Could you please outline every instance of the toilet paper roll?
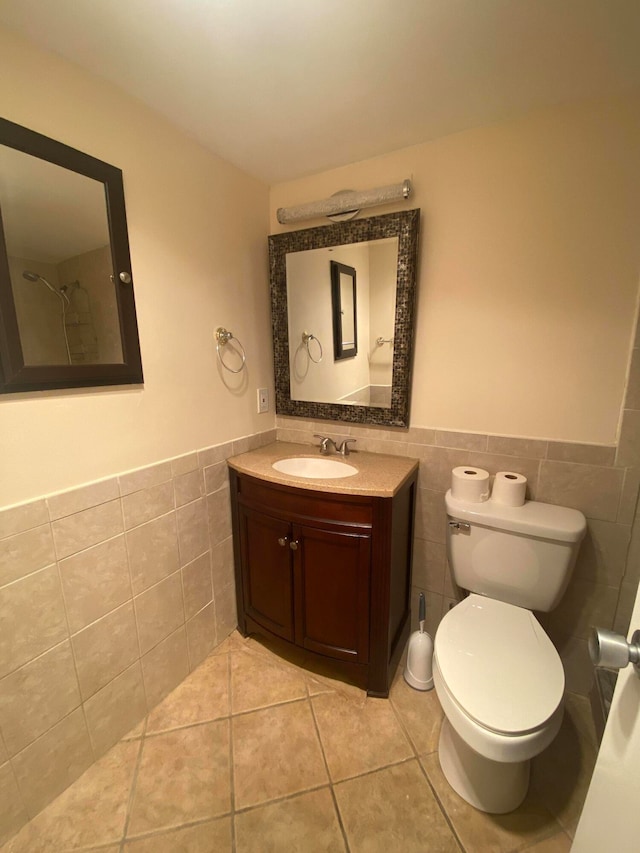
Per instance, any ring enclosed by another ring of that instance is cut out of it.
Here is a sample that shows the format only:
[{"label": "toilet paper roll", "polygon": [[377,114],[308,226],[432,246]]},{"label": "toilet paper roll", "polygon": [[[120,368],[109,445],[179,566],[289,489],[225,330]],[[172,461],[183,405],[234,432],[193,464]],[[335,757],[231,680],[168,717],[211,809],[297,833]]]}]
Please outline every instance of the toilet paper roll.
[{"label": "toilet paper roll", "polygon": [[492,492],[492,500],[497,503],[512,507],[524,506],[527,484],[527,478],[520,474],[512,472],[498,472],[495,477]]},{"label": "toilet paper roll", "polygon": [[467,466],[461,466],[453,469],[452,471],[451,494],[454,499],[466,502],[477,503],[488,500],[490,493],[490,475],[486,470]]}]

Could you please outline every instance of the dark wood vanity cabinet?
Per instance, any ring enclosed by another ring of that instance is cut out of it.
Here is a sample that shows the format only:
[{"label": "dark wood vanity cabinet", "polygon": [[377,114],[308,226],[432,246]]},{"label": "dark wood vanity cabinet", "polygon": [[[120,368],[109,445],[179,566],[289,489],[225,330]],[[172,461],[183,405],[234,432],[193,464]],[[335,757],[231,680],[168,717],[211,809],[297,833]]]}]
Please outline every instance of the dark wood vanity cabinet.
[{"label": "dark wood vanity cabinet", "polygon": [[305,650],[310,666],[330,662],[334,671],[376,696],[388,696],[389,684],[409,632],[411,550],[415,487],[415,473],[393,497],[373,497],[315,491],[271,483],[238,472],[230,470],[239,628],[244,635],[255,633],[276,637]]}]

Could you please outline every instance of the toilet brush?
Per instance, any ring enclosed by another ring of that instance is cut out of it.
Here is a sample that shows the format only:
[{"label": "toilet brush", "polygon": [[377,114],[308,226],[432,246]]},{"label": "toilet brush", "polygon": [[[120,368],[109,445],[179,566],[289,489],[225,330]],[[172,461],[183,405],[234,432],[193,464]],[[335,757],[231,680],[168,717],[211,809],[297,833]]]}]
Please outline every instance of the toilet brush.
[{"label": "toilet brush", "polygon": [[433,642],[430,636],[424,629],[426,610],[424,593],[420,593],[419,600],[419,630],[413,633],[409,639],[407,657],[404,673],[404,679],[411,687],[424,692],[433,688],[432,662],[433,652]]}]

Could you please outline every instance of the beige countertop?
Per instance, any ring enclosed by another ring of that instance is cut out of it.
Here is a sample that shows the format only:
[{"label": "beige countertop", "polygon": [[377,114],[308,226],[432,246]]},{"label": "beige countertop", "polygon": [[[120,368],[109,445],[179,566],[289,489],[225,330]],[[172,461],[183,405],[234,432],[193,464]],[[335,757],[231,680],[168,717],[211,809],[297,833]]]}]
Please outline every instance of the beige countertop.
[{"label": "beige countertop", "polygon": [[[391,497],[397,492],[418,466],[418,460],[406,457],[366,452],[352,451],[346,459],[338,454],[322,457],[317,446],[286,442],[274,442],[264,447],[231,457],[227,461],[230,467],[238,472],[270,482],[317,491],[370,496]],[[273,469],[272,464],[279,460],[294,457],[317,457],[344,461],[358,469],[358,473],[347,477],[325,479],[309,478],[284,474]]]}]

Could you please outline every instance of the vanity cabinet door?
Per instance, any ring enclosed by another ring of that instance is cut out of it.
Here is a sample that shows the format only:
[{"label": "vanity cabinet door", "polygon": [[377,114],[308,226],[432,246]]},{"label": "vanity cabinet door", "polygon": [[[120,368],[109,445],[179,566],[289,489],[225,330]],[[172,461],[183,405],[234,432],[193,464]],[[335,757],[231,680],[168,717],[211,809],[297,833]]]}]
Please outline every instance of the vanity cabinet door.
[{"label": "vanity cabinet door", "polygon": [[296,643],[311,651],[343,660],[366,664],[369,659],[369,633],[371,549],[370,532],[350,531],[346,532],[294,525],[293,535],[301,544],[295,553]]},{"label": "vanity cabinet door", "polygon": [[245,613],[269,631],[287,640],[294,641],[293,570],[289,544],[291,537],[291,525],[287,522],[243,506],[239,507],[239,522],[242,580]]}]

